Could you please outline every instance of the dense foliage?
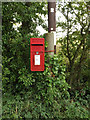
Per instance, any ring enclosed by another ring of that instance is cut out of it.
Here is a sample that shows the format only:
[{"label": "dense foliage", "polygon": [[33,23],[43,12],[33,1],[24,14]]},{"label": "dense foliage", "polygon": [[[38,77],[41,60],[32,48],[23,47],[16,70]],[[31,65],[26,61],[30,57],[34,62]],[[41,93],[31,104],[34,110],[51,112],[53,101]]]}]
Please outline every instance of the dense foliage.
[{"label": "dense foliage", "polygon": [[[86,92],[85,93],[84,97],[85,96],[90,93],[89,82],[90,77],[89,70],[89,50],[88,50],[90,46],[89,43],[90,37],[90,33],[89,29],[90,25],[89,14],[89,8],[90,2],[86,3],[87,2],[77,2],[79,3],[73,2],[68,2],[70,3],[59,4],[58,10],[60,11],[65,19],[65,21],[59,21],[57,25],[57,26],[62,28],[64,33],[65,32],[66,32],[66,36],[64,38],[60,38],[58,41],[59,44],[61,45],[60,48],[59,54],[63,56],[64,60],[64,62],[67,66],[66,75],[66,80],[69,84],[71,86],[71,90],[75,95],[75,91],[78,90],[79,94],[79,96],[82,92]],[[90,97],[86,98],[90,101]]]},{"label": "dense foliage", "polygon": [[[3,31],[2,35],[3,49],[3,78],[2,76],[3,88],[3,119],[6,118],[12,119],[19,118],[17,119],[24,118],[34,118],[45,119],[52,118],[50,119],[71,118],[88,118],[89,112],[89,94],[85,91],[89,88],[85,81],[85,84],[81,90],[81,91],[74,89],[75,91],[74,93],[70,91],[72,88],[71,83],[70,85],[67,81],[67,76],[68,78],[67,72],[69,75],[69,71],[67,71],[68,67],[68,65],[64,63],[66,59],[62,54],[63,51],[58,53],[58,55],[54,55],[54,57],[48,56],[46,52],[45,55],[45,71],[43,72],[31,72],[29,66],[30,66],[29,51],[30,53],[29,41],[31,37],[45,37],[37,35],[40,33],[36,30],[36,26],[40,25],[46,29],[48,27],[44,24],[44,20],[40,17],[47,14],[45,8],[47,4],[43,2],[41,3],[26,3],[20,2],[22,3],[3,3],[2,7],[3,13],[3,27],[2,25]],[[83,71],[83,76],[86,75],[88,80],[88,74],[84,71],[88,70],[86,62],[85,63],[82,67],[83,67],[82,73]],[[15,23],[21,23],[21,27],[18,27],[18,31],[17,31],[13,28],[13,24],[17,24]],[[46,40],[45,42],[45,46],[47,46]],[[67,52],[64,50],[63,48],[64,52]],[[80,82],[82,85],[81,81]]]},{"label": "dense foliage", "polygon": [[[79,3],[74,2],[70,2],[67,4],[59,4],[59,8],[58,8],[61,12],[63,16],[65,19],[65,21],[59,22],[58,21],[58,26],[62,28],[64,33],[65,30],[66,32],[66,36],[62,39],[61,37],[58,42],[61,44],[61,51],[65,58],[66,59],[67,59],[68,68],[67,70],[70,74],[67,79],[68,83],[70,83],[71,86],[75,85],[78,86],[81,81],[81,76],[84,77],[80,74],[82,74],[82,70],[81,70],[84,65],[88,66],[87,65],[88,53],[89,46],[88,41],[90,39],[89,30],[90,23],[89,22],[89,11],[88,4],[86,3],[81,2]],[[83,63],[85,62],[86,64]],[[85,77],[87,77],[86,75]],[[70,82],[69,80],[70,78]]]}]

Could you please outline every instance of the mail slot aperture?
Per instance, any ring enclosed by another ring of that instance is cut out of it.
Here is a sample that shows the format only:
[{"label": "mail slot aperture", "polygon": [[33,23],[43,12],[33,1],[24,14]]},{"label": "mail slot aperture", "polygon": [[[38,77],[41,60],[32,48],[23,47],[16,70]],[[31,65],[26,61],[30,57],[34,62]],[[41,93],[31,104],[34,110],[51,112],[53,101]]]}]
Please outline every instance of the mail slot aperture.
[{"label": "mail slot aperture", "polygon": [[32,46],[43,46],[43,44],[32,44]]}]

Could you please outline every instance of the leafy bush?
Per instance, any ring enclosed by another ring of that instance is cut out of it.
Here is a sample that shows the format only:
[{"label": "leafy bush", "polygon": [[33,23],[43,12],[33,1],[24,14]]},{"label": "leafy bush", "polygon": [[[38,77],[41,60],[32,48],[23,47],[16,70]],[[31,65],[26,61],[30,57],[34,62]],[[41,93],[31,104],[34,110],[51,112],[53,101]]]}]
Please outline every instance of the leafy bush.
[{"label": "leafy bush", "polygon": [[[19,72],[18,82],[23,84],[19,84],[20,86],[19,91],[14,93],[13,92],[14,89],[16,91],[17,88],[12,89],[11,87],[12,91],[11,93],[4,92],[3,95],[4,96],[3,103],[3,118],[12,118],[10,119],[19,118],[37,118],[41,119],[46,118],[44,119],[50,118],[54,119],[67,118],[77,118],[75,117],[87,118],[88,114],[88,112],[85,107],[84,109],[79,102],[71,102],[70,97],[70,95],[68,91],[68,88],[70,88],[65,79],[65,72],[66,68],[64,64],[62,64],[62,60],[60,63],[60,61],[57,55],[56,55],[53,57],[51,57],[46,54],[45,55],[45,71],[43,72],[32,72],[28,69],[24,67],[21,68]],[[47,61],[49,60],[50,62]],[[13,95],[15,94],[16,96]]]},{"label": "leafy bush", "polygon": [[[60,101],[60,100],[66,97],[67,98],[69,98],[69,94],[67,90],[68,90],[69,87],[65,80],[65,65],[59,62],[59,59],[57,55],[56,55],[53,57],[51,57],[46,54],[45,55],[45,71],[43,72],[31,72],[29,68],[29,46],[26,50],[26,46],[28,46],[28,42],[26,42],[22,44],[22,41],[21,36],[16,36],[16,41],[12,40],[10,47],[10,52],[11,56],[10,58],[7,56],[3,56],[3,94],[4,98],[3,103],[3,117],[17,118],[18,117],[24,117],[29,118],[27,117],[34,118],[54,118],[55,115],[53,114],[52,114],[55,110],[56,109],[60,110],[59,109],[56,105],[58,105],[59,107]],[[59,112],[55,112],[55,114],[59,116]],[[27,102],[28,100],[28,109],[26,109]],[[7,93],[7,88],[8,90],[9,93]],[[16,112],[17,110],[15,109],[18,109],[18,112]],[[26,60],[28,60],[27,64],[26,61]],[[25,59],[23,59],[23,55]],[[31,107],[31,111],[29,110]],[[16,97],[13,96],[16,95]],[[27,51],[28,48],[28,53]],[[47,61],[49,60],[50,62]],[[6,100],[9,99],[8,101]],[[13,108],[11,107],[14,106]],[[10,97],[11,95],[11,99]],[[8,110],[7,108],[8,106]]]},{"label": "leafy bush", "polygon": [[[3,46],[3,82],[3,118],[7,118],[11,119],[18,118],[37,118],[41,119],[46,118],[58,119],[63,118],[74,118],[76,117],[87,118],[88,114],[88,110],[87,110],[85,105],[81,104],[81,101],[78,100],[78,95],[74,97],[76,98],[74,102],[72,104],[71,99],[72,101],[69,91],[68,93],[68,89],[70,89],[70,87],[66,81],[66,66],[64,65],[62,56],[58,55],[54,55],[54,57],[48,56],[46,52],[45,55],[45,71],[43,72],[32,72],[30,71],[29,60],[29,40],[30,36],[26,36],[25,40],[27,42],[23,42],[22,36],[17,34],[17,35],[14,40],[11,41],[9,46],[8,47],[9,53],[8,50],[6,55],[5,52],[8,49]],[[79,105],[77,107],[76,103],[77,104]],[[47,45],[46,41],[45,44]]]}]

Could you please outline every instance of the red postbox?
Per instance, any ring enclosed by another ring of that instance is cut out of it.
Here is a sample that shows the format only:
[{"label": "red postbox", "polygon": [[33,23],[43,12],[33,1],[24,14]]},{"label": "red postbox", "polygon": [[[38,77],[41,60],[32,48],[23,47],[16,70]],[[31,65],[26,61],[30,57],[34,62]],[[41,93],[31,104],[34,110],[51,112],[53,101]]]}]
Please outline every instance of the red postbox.
[{"label": "red postbox", "polygon": [[45,50],[44,45],[44,38],[31,38],[30,41],[30,59],[31,67],[31,71],[44,71],[44,54]]}]

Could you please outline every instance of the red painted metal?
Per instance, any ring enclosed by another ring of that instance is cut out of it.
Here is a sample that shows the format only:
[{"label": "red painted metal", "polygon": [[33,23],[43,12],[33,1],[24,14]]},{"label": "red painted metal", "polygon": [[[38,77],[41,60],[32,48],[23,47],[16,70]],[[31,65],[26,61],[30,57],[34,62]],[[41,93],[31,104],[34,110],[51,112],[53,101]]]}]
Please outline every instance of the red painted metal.
[{"label": "red painted metal", "polygon": [[[44,55],[45,49],[44,42],[44,38],[30,38],[30,61],[31,67],[31,71],[44,71]],[[40,59],[38,60],[39,62],[38,66],[35,61],[36,60],[35,56],[37,56],[38,58],[38,55]]]}]

